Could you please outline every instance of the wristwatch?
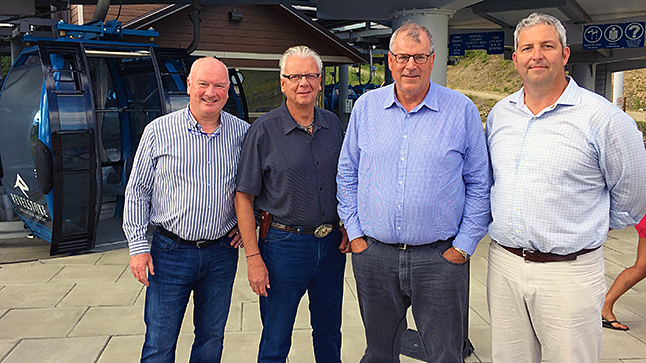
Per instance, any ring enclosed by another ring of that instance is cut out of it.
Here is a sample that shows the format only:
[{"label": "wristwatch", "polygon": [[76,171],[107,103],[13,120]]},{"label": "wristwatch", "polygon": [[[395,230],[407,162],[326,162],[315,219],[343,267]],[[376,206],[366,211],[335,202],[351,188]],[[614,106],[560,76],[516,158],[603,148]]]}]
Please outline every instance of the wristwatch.
[{"label": "wristwatch", "polygon": [[452,246],[455,250],[461,254],[465,260],[469,260],[469,259],[471,256],[469,254],[462,250],[454,246]]}]

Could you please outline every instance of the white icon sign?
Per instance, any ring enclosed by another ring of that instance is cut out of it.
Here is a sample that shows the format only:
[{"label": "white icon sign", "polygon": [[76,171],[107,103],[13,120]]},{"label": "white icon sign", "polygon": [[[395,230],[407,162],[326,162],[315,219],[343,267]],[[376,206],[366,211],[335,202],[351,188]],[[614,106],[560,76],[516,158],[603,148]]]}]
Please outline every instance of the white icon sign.
[{"label": "white icon sign", "polygon": [[644,35],[644,28],[642,24],[638,23],[630,23],[626,28],[626,37],[631,40],[636,40],[640,38]]},{"label": "white icon sign", "polygon": [[616,25],[611,25],[606,28],[604,35],[605,39],[609,42],[616,42],[620,40],[623,35],[623,30],[620,26]]},{"label": "white icon sign", "polygon": [[584,36],[587,41],[591,43],[595,43],[599,41],[602,38],[603,32],[600,27],[596,26],[590,26],[585,32]]},{"label": "white icon sign", "polygon": [[24,181],[19,174],[16,174],[16,182],[14,186],[14,188],[19,188],[27,198],[28,197],[30,196],[26,193],[29,191],[29,187],[28,186]]}]

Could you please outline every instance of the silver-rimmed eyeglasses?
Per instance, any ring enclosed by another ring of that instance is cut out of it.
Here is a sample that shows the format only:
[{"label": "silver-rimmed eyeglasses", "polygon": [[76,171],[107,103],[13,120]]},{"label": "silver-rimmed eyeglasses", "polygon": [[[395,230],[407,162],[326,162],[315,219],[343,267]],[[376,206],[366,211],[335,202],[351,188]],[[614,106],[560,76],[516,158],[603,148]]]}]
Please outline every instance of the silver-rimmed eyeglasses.
[{"label": "silver-rimmed eyeglasses", "polygon": [[406,54],[396,54],[391,52],[391,53],[395,58],[396,62],[400,64],[404,64],[407,63],[410,58],[414,58],[413,59],[416,64],[423,64],[427,63],[428,60],[431,55],[432,54],[416,54],[412,55]]},{"label": "silver-rimmed eyeglasses", "polygon": [[286,78],[293,83],[297,83],[301,81],[303,77],[304,78],[309,82],[313,82],[317,81],[321,74],[317,73],[309,73],[307,74],[298,74],[282,75],[282,77]]}]

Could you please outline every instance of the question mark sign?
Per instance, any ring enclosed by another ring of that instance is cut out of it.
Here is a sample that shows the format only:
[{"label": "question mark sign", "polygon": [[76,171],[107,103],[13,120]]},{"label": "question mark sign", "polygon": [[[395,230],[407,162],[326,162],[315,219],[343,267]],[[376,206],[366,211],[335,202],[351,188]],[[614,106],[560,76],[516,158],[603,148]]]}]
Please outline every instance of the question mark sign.
[{"label": "question mark sign", "polygon": [[632,37],[633,39],[638,37],[638,33],[639,33],[641,29],[639,25],[635,24],[633,24],[627,29],[631,31],[632,31]]}]

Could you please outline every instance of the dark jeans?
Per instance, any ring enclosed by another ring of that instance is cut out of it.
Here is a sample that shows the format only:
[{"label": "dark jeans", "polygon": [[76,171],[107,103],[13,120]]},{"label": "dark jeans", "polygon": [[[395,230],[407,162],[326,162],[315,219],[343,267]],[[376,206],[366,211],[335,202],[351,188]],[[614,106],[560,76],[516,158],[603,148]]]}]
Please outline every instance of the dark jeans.
[{"label": "dark jeans", "polygon": [[311,235],[290,233],[271,228],[265,241],[260,241],[261,253],[268,270],[270,286],[267,297],[260,297],[260,309],[263,326],[258,359],[259,363],[278,362],[285,362],[290,349],[292,332],[299,302],[306,291],[308,291],[310,316],[315,357],[317,363],[340,363],[341,337],[341,320],[345,262],[347,257],[337,249],[342,238],[338,228],[324,238],[319,239]]},{"label": "dark jeans", "polygon": [[238,251],[229,245],[231,239],[227,236],[223,237],[221,242],[203,249],[184,245],[155,233],[152,240],[151,253],[155,274],[148,277],[150,284],[146,292],[144,320],[147,326],[141,362],[169,363],[174,362],[177,339],[190,295],[193,290],[195,339],[192,347],[190,363],[220,362],[222,353],[224,330],[230,306],[232,289],[237,265]]},{"label": "dark jeans", "polygon": [[468,309],[468,268],[466,263],[458,264],[448,261],[442,256],[443,252],[451,246],[451,240],[434,243],[402,250],[395,246],[385,244],[367,237],[368,247],[360,253],[352,254],[352,263],[357,286],[358,296],[366,337],[367,347],[361,363],[382,363],[399,362],[402,335],[407,330],[406,317],[407,308],[412,306],[412,312],[429,362],[448,363],[463,362],[462,347],[466,334],[464,327],[465,309]]}]

